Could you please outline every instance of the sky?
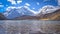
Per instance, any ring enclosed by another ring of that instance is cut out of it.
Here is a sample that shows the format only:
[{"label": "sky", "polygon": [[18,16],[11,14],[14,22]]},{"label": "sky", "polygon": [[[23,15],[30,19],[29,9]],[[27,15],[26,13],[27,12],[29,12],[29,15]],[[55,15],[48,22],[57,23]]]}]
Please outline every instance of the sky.
[{"label": "sky", "polygon": [[[58,6],[58,0],[0,0],[0,13],[1,13],[5,12],[8,7],[13,6],[11,7],[16,7],[27,6],[32,10],[36,11],[43,7],[43,6],[48,5]],[[60,4],[60,3],[59,2],[59,4]]]}]

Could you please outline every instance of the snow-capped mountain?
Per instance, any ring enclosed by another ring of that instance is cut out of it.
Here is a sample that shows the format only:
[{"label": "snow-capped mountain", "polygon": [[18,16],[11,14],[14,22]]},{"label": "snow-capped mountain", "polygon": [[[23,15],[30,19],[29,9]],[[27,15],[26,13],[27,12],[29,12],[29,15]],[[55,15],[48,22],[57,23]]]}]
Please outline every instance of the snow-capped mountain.
[{"label": "snow-capped mountain", "polygon": [[60,8],[59,8],[55,6],[47,5],[43,7],[38,11],[41,12],[43,14],[51,13],[59,9],[60,9]]},{"label": "snow-capped mountain", "polygon": [[43,6],[42,8],[39,8],[41,9],[37,11],[31,10],[28,6],[18,7],[14,7],[12,6],[7,8],[5,14],[4,12],[5,17],[9,18],[7,19],[12,19],[17,17],[26,15],[27,16],[39,16],[39,15],[51,13],[57,10],[58,9],[60,9],[54,6],[49,5],[45,5],[47,6]]},{"label": "snow-capped mountain", "polygon": [[34,14],[31,10],[26,7],[16,8],[18,7],[14,7],[12,8],[8,8],[6,12],[4,13],[5,17],[7,17],[9,19],[13,19],[13,18],[21,16],[26,15],[34,16]]}]

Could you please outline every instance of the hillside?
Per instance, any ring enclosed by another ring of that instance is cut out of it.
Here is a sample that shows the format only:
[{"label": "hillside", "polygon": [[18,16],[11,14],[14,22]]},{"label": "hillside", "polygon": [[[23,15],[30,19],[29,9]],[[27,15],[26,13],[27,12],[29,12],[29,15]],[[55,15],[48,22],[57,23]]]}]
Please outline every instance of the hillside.
[{"label": "hillside", "polygon": [[57,10],[51,13],[45,14],[44,15],[42,14],[39,16],[24,16],[26,15],[19,17],[15,18],[15,20],[27,20],[25,19],[32,20],[60,20],[60,9],[58,10]]}]

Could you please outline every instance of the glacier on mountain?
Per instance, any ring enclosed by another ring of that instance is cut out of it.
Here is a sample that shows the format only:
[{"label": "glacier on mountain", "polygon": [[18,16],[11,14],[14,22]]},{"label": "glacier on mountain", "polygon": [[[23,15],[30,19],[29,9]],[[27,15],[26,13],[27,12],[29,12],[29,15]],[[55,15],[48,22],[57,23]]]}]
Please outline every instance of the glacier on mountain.
[{"label": "glacier on mountain", "polygon": [[45,5],[47,6],[44,6],[37,11],[32,10],[27,6],[15,7],[11,6],[7,8],[5,14],[4,12],[5,17],[9,18],[7,19],[12,19],[17,17],[26,15],[29,16],[37,16],[39,14],[46,14],[51,13],[57,10],[58,9],[60,9],[60,6],[59,8],[54,6],[49,5]]}]

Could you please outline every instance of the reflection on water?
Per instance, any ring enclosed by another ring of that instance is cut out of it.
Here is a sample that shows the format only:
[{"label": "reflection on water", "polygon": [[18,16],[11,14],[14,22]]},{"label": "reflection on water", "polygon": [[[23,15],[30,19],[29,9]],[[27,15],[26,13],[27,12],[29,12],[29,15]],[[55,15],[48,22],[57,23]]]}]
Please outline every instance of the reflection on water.
[{"label": "reflection on water", "polygon": [[5,21],[0,21],[0,34],[60,34],[59,31],[60,33],[60,21],[46,21],[34,20],[3,20]]}]

